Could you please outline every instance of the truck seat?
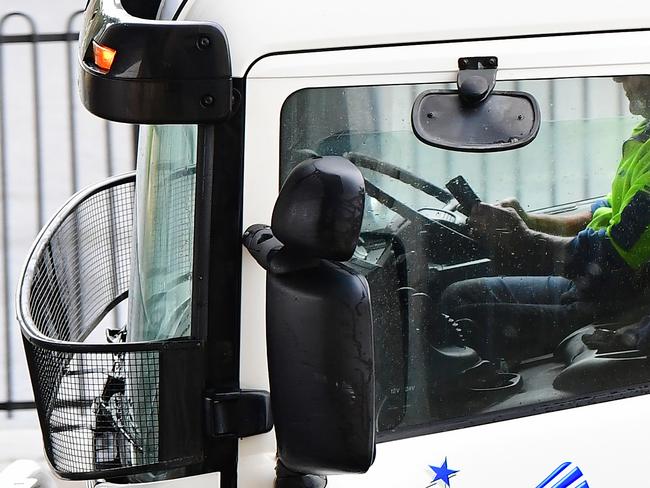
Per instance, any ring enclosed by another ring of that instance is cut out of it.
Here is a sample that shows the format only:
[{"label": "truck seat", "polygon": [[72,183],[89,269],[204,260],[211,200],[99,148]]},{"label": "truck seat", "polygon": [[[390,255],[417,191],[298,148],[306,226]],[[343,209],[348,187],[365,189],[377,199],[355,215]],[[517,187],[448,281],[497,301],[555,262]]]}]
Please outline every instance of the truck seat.
[{"label": "truck seat", "polygon": [[[555,357],[567,365],[555,378],[553,385],[555,389],[577,393],[586,393],[630,386],[647,382],[650,377],[650,364],[647,353],[639,350],[629,343],[616,339],[626,334],[633,335],[644,321],[638,321],[634,323],[618,322],[602,324],[593,324],[577,330],[562,341],[555,351]],[[600,340],[593,340],[599,336],[604,338]],[[609,335],[612,340],[606,340]]]}]

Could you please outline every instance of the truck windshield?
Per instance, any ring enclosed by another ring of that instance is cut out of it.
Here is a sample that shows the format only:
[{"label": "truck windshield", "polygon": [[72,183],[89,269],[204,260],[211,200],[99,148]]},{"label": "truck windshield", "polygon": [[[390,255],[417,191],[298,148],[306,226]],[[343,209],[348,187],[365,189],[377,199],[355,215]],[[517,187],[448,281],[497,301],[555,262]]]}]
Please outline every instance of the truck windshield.
[{"label": "truck windshield", "polygon": [[141,127],[137,166],[136,203],[129,303],[129,318],[127,335],[128,341],[160,340],[190,335],[190,326],[195,183],[196,165],[197,127],[193,125],[174,126],[145,126]]}]

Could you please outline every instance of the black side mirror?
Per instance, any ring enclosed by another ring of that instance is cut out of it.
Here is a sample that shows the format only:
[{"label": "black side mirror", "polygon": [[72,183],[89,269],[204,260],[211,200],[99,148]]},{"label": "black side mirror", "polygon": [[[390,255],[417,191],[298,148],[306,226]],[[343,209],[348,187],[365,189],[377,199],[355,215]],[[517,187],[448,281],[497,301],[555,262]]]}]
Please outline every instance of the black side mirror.
[{"label": "black side mirror", "polygon": [[338,261],[348,259],[354,251],[360,232],[365,193],[362,175],[352,163],[341,157],[311,158],[299,164],[289,176],[276,202],[271,226],[252,225],[245,233],[244,244],[255,258],[267,271],[267,345],[272,409],[277,438],[279,460],[286,468],[298,473],[320,474],[365,472],[373,462],[375,453],[375,400],[374,351],[370,297],[368,284],[364,277]]}]

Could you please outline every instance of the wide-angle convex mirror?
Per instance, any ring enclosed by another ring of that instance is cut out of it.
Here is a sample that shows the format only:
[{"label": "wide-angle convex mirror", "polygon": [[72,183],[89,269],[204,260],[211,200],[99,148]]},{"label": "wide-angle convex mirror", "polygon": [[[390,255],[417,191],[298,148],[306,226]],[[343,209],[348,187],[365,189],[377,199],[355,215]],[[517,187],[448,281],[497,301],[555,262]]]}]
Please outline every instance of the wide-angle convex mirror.
[{"label": "wide-angle convex mirror", "polygon": [[527,93],[518,91],[493,91],[495,83],[497,59],[493,57],[486,58],[463,58],[459,59],[458,90],[428,90],[420,94],[415,101],[412,110],[412,124],[414,133],[424,143],[438,148],[469,152],[490,152],[514,149],[527,145],[536,137],[540,126],[540,113],[538,105],[533,96]]},{"label": "wide-angle convex mirror", "polygon": [[283,185],[274,207],[271,226],[256,224],[249,227],[244,236],[244,246],[267,272],[266,291],[266,331],[271,400],[277,443],[277,459],[292,472],[318,475],[365,472],[374,461],[376,416],[373,329],[369,285],[364,277],[345,263],[353,254],[358,241],[364,212],[365,188],[362,174],[349,160],[336,156],[308,158],[294,168]]}]

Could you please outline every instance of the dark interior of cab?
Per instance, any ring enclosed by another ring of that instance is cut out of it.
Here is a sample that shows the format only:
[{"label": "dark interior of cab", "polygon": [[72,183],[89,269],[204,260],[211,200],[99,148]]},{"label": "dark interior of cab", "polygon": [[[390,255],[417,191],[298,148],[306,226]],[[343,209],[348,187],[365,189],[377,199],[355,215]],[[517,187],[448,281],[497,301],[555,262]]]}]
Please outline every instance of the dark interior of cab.
[{"label": "dark interior of cab", "polygon": [[[603,334],[627,327],[632,329],[650,308],[641,304],[625,317],[606,317],[572,333],[546,355],[526,358],[514,367],[482,361],[475,351],[451,340],[440,314],[440,297],[448,285],[462,280],[495,275],[494,265],[479,244],[469,235],[464,216],[457,210],[457,202],[446,189],[424,180],[388,161],[381,161],[357,150],[353,135],[342,133],[325,138],[313,151],[302,150],[300,156],[329,155],[343,156],[353,162],[364,174],[366,189],[366,204],[374,209],[383,208],[390,216],[382,226],[363,226],[355,255],[346,264],[367,278],[370,289],[374,328],[377,414],[379,431],[388,434],[404,428],[439,424],[439,430],[452,423],[497,413],[502,417],[523,415],[613,396],[619,390],[646,383],[650,375],[650,362],[644,352],[608,342]],[[372,174],[399,181],[440,201],[438,208],[414,208],[378,183]]]}]

